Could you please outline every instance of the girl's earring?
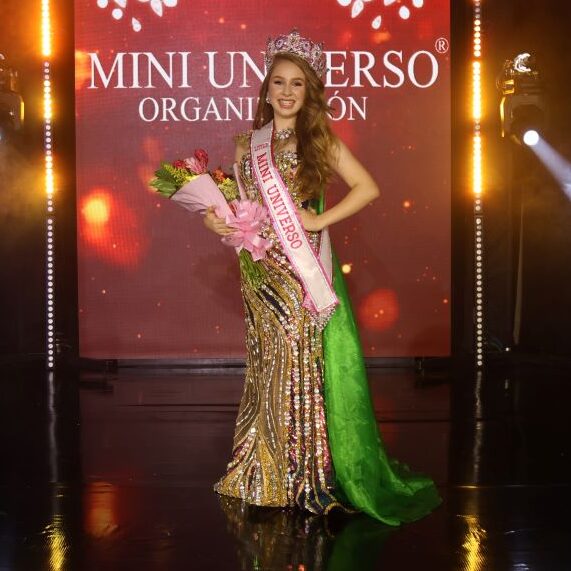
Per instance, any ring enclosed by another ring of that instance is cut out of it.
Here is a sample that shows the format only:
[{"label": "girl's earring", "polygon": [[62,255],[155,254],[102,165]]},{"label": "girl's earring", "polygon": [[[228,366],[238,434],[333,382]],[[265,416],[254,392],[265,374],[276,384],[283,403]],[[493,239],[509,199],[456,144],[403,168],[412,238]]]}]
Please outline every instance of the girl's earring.
[{"label": "girl's earring", "polygon": [[270,103],[270,98],[268,94],[266,98],[266,103],[270,104],[268,103]]}]

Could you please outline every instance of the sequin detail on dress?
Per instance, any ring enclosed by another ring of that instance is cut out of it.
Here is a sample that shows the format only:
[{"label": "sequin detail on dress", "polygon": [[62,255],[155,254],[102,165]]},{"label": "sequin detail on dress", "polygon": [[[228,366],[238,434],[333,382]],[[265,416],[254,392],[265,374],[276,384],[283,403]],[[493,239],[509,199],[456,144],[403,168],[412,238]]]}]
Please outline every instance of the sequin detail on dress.
[{"label": "sequin detail on dress", "polygon": [[[349,512],[355,511],[336,497],[334,471],[328,441],[323,389],[323,361],[322,334],[316,327],[306,309],[302,307],[303,293],[301,283],[294,273],[271,226],[263,234],[274,243],[262,262],[267,270],[266,282],[255,291],[242,278],[241,287],[245,313],[247,359],[244,389],[238,411],[231,457],[226,472],[214,486],[216,492],[241,499],[260,506],[296,506],[314,513],[326,513],[336,507]],[[298,158],[295,151],[284,150],[275,154],[276,163],[297,207],[302,205],[295,177]],[[250,153],[245,153],[239,165],[239,172],[249,199],[263,202],[252,174]],[[307,232],[313,247],[319,244],[319,232]]]}]

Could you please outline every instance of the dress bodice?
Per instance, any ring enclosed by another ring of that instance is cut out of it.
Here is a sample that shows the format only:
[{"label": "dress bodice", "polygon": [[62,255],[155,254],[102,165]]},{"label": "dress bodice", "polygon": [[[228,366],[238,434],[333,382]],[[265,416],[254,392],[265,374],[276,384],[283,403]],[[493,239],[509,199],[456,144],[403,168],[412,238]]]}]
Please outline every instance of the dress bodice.
[{"label": "dress bodice", "polygon": [[[307,203],[301,196],[301,189],[296,177],[296,173],[300,160],[296,151],[287,149],[278,149],[274,153],[274,160],[296,206],[301,207],[306,207]],[[252,170],[251,155],[249,148],[250,144],[251,132],[238,136],[242,142],[248,146],[248,151],[242,156],[238,165],[240,178],[247,195],[250,200],[262,201],[257,182],[254,174]]]}]

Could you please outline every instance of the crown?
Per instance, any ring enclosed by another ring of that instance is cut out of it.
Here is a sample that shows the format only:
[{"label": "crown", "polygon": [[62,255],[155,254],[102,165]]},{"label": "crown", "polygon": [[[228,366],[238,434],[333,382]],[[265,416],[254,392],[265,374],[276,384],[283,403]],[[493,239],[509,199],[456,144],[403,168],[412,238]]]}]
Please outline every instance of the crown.
[{"label": "crown", "polygon": [[274,39],[268,38],[265,56],[266,69],[270,69],[275,56],[281,53],[290,53],[298,56],[304,59],[311,67],[319,77],[324,73],[326,64],[322,43],[318,44],[300,35],[298,30],[295,28],[287,35],[283,35],[279,36]]}]

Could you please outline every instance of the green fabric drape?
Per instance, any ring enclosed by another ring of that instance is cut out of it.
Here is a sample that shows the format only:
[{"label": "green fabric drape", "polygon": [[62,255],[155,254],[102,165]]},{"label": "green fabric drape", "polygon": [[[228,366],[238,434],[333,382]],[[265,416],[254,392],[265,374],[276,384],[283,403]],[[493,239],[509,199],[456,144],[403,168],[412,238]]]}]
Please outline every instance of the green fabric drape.
[{"label": "green fabric drape", "polygon": [[[358,332],[346,286],[336,255],[333,252],[333,285],[340,302],[323,332],[324,370],[324,392],[329,441],[340,499],[344,500],[371,516],[389,525],[395,525],[420,519],[438,506],[442,501],[432,480],[426,476],[414,473],[404,464],[387,456],[377,425]],[[323,193],[321,199],[314,203],[318,214],[324,210]]]}]

